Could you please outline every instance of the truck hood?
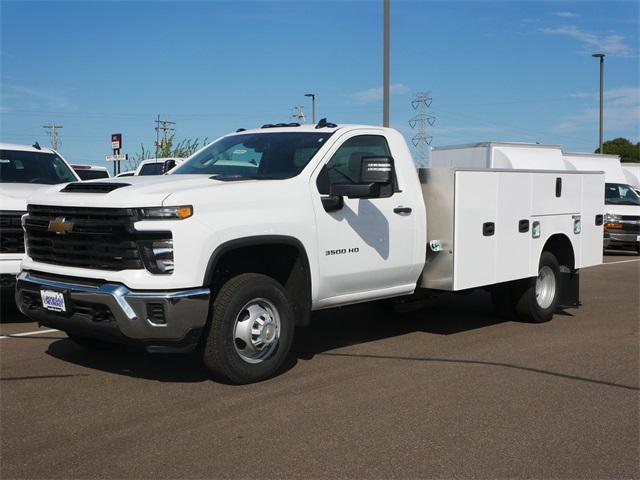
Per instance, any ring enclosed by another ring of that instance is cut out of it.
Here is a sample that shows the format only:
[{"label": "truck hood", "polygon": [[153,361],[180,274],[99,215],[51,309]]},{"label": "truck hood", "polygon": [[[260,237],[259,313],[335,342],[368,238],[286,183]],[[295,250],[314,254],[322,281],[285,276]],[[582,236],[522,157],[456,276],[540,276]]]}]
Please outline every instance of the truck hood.
[{"label": "truck hood", "polygon": [[610,213],[610,214],[631,216],[635,215],[636,216],[640,216],[640,206],[628,205],[615,205],[607,204],[603,207],[605,207],[605,213]]},{"label": "truck hood", "polygon": [[27,199],[35,192],[42,189],[47,189],[51,188],[51,185],[36,184],[30,183],[0,183],[0,209],[7,211],[26,211]]},{"label": "truck hood", "polygon": [[116,208],[143,207],[162,206],[167,198],[176,193],[183,193],[190,197],[189,193],[199,189],[218,186],[225,187],[231,187],[238,184],[259,183],[255,180],[229,181],[222,181],[211,179],[209,175],[160,175],[156,176],[142,176],[106,179],[86,182],[82,184],[101,183],[122,184],[123,186],[107,193],[67,192],[60,192],[67,185],[58,185],[35,192],[27,201],[31,204],[69,206],[109,207]]}]

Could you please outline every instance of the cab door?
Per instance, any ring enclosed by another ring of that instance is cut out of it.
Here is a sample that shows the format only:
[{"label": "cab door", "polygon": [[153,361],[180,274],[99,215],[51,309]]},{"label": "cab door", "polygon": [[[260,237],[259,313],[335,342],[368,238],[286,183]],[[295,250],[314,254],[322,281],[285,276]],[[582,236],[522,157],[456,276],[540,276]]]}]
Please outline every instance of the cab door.
[{"label": "cab door", "polygon": [[316,216],[319,272],[320,278],[316,307],[337,305],[375,297],[413,292],[417,277],[415,270],[416,244],[415,240],[416,216],[420,210],[410,204],[411,200],[398,183],[396,174],[393,184],[381,190],[380,198],[362,199],[341,197],[344,203],[341,208],[333,209],[324,207],[321,199],[329,197],[331,183],[360,183],[361,158],[376,156],[392,157],[387,140],[379,131],[365,129],[345,134],[324,158],[329,160],[318,167],[311,177],[311,192]]}]

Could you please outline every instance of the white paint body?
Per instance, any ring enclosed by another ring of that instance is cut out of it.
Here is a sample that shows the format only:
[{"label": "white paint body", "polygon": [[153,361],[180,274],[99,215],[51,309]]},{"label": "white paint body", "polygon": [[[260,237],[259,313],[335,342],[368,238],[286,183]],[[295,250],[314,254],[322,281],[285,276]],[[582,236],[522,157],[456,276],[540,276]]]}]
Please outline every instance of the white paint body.
[{"label": "white paint body", "polygon": [[640,190],[640,163],[621,163],[621,164],[626,181],[626,183],[634,187],[637,191]]},{"label": "white paint body", "polygon": [[[171,275],[154,275],[145,270],[108,271],[69,267],[36,262],[28,257],[23,261],[22,269],[83,278],[96,278],[122,284],[133,290],[163,290],[201,287],[204,283],[207,263],[216,249],[227,242],[254,236],[275,235],[293,237],[304,247],[309,263],[312,308],[317,309],[409,294],[415,291],[428,273],[425,269],[427,234],[432,225],[423,195],[424,188],[419,179],[409,150],[401,134],[393,129],[371,126],[350,125],[324,129],[333,133],[298,175],[284,180],[240,180],[228,182],[213,179],[208,175],[182,175],[127,177],[128,186],[106,193],[59,193],[59,186],[36,192],[30,199],[31,204],[88,207],[140,207],[193,205],[193,217],[180,221],[140,221],[134,224],[137,230],[170,230],[173,234],[175,270]],[[536,275],[540,252],[546,238],[555,232],[567,235],[576,253],[576,268],[601,263],[602,227],[588,228],[600,204],[590,204],[590,197],[602,199],[602,175],[562,171],[568,195],[557,202],[544,200],[555,184],[556,174],[526,173],[513,184],[511,176],[485,168],[477,176],[461,173],[449,187],[457,192],[457,207],[450,213],[457,226],[455,280],[449,289],[454,290]],[[393,156],[399,191],[387,198],[363,199],[344,199],[344,208],[333,212],[325,212],[316,185],[318,174],[334,153],[348,138],[364,134],[384,135]],[[494,218],[532,218],[544,214],[543,237],[514,245],[512,235],[495,234],[494,245],[483,248],[477,246],[478,234],[472,224],[486,213]],[[252,130],[241,134],[299,131],[315,131],[313,125]],[[534,197],[523,197],[522,202],[503,202],[496,200],[519,190],[525,185]],[[573,215],[582,215],[583,233],[573,234]],[[476,195],[485,195],[494,199],[485,212]],[[332,249],[358,249],[350,255],[326,255]],[[397,207],[411,207],[411,215],[400,215],[392,211]],[[490,264],[490,274],[479,272]]]},{"label": "white paint body", "polygon": [[[7,212],[26,212],[27,198],[39,189],[50,187],[50,185],[37,184],[33,183],[0,183],[0,210]],[[21,253],[0,253],[0,274],[17,274],[20,270],[20,264],[25,255]],[[70,165],[60,154],[51,149],[45,148],[37,149],[32,146],[15,144],[0,143],[0,150],[16,151],[40,153],[55,153],[65,162],[78,181],[80,179]],[[58,185],[59,189],[65,184]]]}]

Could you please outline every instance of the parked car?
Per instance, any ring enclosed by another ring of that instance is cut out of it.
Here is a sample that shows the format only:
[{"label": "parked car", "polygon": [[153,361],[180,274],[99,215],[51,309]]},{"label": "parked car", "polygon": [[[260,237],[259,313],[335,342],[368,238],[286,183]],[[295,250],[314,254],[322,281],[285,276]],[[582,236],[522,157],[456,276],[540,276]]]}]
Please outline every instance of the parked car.
[{"label": "parked car", "polygon": [[605,177],[605,194],[604,198],[605,218],[604,231],[608,236],[608,240],[605,239],[605,248],[631,249],[640,255],[640,197],[634,188],[628,184],[628,178],[620,162],[620,158],[616,155],[609,155],[568,153],[564,155],[569,165],[577,170],[604,171]]},{"label": "parked car", "polygon": [[151,159],[145,160],[140,163],[135,171],[135,176],[158,175],[162,175],[168,172],[184,161],[184,159],[178,158],[159,158],[155,159]]},{"label": "parked car", "polygon": [[135,171],[124,171],[126,172],[122,172],[116,175],[116,177],[126,177],[133,176],[135,175]]},{"label": "parked car", "polygon": [[640,194],[640,163],[621,163],[622,168],[626,179],[628,184],[632,186],[636,192],[636,193]]},{"label": "parked car", "polygon": [[90,180],[108,178],[110,177],[110,175],[107,168],[98,166],[90,165],[82,165],[72,164],[71,166],[81,180]]},{"label": "parked car", "polygon": [[32,146],[0,143],[0,285],[3,290],[14,288],[16,275],[19,271],[19,266],[24,256],[24,234],[20,219],[26,212],[27,198],[34,192],[44,186],[63,183],[80,181],[79,177],[61,155],[51,149],[40,147],[37,143]]}]

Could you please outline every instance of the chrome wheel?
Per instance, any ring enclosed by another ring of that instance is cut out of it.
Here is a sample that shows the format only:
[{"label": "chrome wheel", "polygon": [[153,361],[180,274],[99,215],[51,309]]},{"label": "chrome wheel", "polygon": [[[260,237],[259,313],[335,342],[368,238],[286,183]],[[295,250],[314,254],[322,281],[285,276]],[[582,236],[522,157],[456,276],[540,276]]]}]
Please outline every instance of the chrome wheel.
[{"label": "chrome wheel", "polygon": [[234,329],[234,343],[236,351],[243,360],[249,363],[259,363],[269,358],[277,348],[281,330],[280,317],[276,307],[269,301],[263,298],[258,298],[250,301],[241,309],[236,319]]},{"label": "chrome wheel", "polygon": [[553,269],[545,265],[540,270],[536,280],[535,291],[536,300],[541,309],[548,309],[553,303],[556,293],[556,278]]}]

